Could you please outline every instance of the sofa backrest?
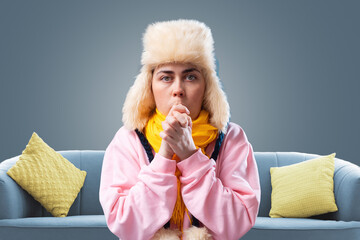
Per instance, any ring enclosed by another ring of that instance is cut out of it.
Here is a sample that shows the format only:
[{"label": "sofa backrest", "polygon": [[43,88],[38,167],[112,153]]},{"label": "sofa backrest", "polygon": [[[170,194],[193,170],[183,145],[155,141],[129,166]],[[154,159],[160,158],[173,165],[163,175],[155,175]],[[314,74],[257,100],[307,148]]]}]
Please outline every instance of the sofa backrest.
[{"label": "sofa backrest", "polygon": [[[92,215],[103,214],[103,212],[99,200],[99,191],[102,163],[105,151],[73,150],[71,151],[60,151],[58,152],[80,169],[87,171],[87,176],[84,185],[69,212],[68,216],[77,215]],[[261,201],[258,216],[269,216],[271,205],[271,193],[272,189],[271,185],[270,170],[271,167],[279,167],[297,163],[318,157],[318,155],[293,152],[255,152],[255,157],[258,167],[261,189]],[[43,209],[41,215],[46,216],[51,216]]]},{"label": "sofa backrest", "polygon": [[[87,172],[84,184],[77,197],[69,210],[68,216],[79,215],[104,215],[99,200],[99,193],[100,179],[103,159],[105,151],[73,150],[69,151],[58,151],[61,155],[67,159],[78,168]],[[13,180],[5,173],[19,160],[19,155],[1,162],[0,167],[0,194],[2,193],[0,201],[0,206],[2,209],[0,212],[0,219],[8,219],[28,217],[39,217],[44,216],[48,217],[53,216],[43,208],[39,202],[38,202],[25,191]],[[17,207],[8,207],[10,203]]]},{"label": "sofa backrest", "polygon": [[71,162],[78,168],[87,172],[87,175],[85,179],[84,185],[69,211],[68,216],[77,215],[102,215],[103,213],[99,200],[99,192],[101,172],[103,159],[105,151],[74,150],[72,151],[59,151],[60,154]]},{"label": "sofa backrest", "polygon": [[[72,150],[70,151],[59,151],[59,153],[71,162],[78,168],[87,172],[87,174],[84,185],[74,202],[68,214],[69,216],[78,215],[102,215],[103,213],[99,200],[99,190],[102,164],[105,151],[77,150]],[[271,206],[271,189],[270,167],[279,167],[297,163],[318,157],[318,155],[292,152],[255,152],[255,157],[258,167],[261,189],[261,202],[258,216],[268,217]],[[27,216],[51,216],[41,205],[32,198],[28,196],[26,196],[29,202],[24,211]],[[343,160],[335,159],[335,174],[342,165]],[[324,216],[324,219],[337,219],[337,213],[331,213],[328,215]],[[16,157],[9,161],[6,167],[8,169],[19,159]],[[28,195],[24,192],[24,196]]]},{"label": "sofa backrest", "polygon": [[[101,206],[99,202],[99,191],[102,163],[104,155],[104,151],[60,151],[60,153],[77,167],[88,172],[85,181],[85,183],[69,212],[69,215],[103,214]],[[271,189],[270,167],[279,167],[297,163],[318,157],[318,155],[292,152],[255,152],[255,158],[257,162],[261,188],[261,202],[258,216],[269,216],[269,212],[271,207],[271,194],[272,188]]]},{"label": "sofa backrest", "polygon": [[297,163],[310,159],[315,158],[319,155],[305,154],[306,153],[285,152],[255,152],[255,157],[258,167],[261,189],[261,202],[258,216],[268,216],[271,208],[271,193],[272,189],[271,185],[270,168],[273,167],[279,167]]},{"label": "sofa backrest", "polygon": [[[255,152],[255,157],[258,167],[261,189],[261,201],[258,216],[265,217],[269,217],[269,213],[271,208],[271,191],[272,193],[270,170],[271,167],[280,167],[284,166],[298,163],[319,157],[319,155],[313,154],[302,153],[294,152]],[[334,189],[339,183],[335,182],[337,181],[336,174],[340,175],[343,173],[339,173],[341,168],[347,165],[345,161],[335,158],[334,186]],[[336,220],[340,218],[341,213],[339,208],[339,212],[329,213],[325,214],[312,217],[312,218],[332,220]],[[337,196],[335,190],[335,200],[337,201]]]}]

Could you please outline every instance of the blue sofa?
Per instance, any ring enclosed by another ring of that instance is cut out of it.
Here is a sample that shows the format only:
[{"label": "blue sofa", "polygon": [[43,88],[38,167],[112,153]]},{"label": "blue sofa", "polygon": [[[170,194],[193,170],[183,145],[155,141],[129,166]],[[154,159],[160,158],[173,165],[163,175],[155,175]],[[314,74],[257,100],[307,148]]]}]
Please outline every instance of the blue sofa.
[{"label": "blue sofa", "polygon": [[[58,151],[80,169],[87,171],[87,175],[84,185],[69,212],[68,217],[64,218],[54,218],[37,202],[17,185],[5,172],[18,161],[18,156],[4,161],[0,165],[0,239],[5,240],[28,239],[46,239],[57,240],[74,239],[99,240],[113,240],[117,238],[108,230],[98,198],[101,169],[104,151]],[[291,219],[287,218],[273,219],[268,217],[271,205],[271,189],[269,168],[275,166],[282,166],[300,162],[318,156],[304,153],[262,153],[254,153],[258,164],[262,193],[259,214],[254,227],[241,239],[245,240],[256,239],[324,239],[328,240],[337,239],[360,239],[360,167],[339,159],[335,159],[334,189],[338,212],[307,219]]]}]

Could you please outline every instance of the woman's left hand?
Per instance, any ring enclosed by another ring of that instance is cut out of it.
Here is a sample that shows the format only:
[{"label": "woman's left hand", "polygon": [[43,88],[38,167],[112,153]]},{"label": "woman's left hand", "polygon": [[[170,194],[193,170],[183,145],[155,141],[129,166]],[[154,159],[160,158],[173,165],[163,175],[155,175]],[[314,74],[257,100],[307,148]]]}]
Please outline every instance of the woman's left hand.
[{"label": "woman's left hand", "polygon": [[162,123],[163,130],[160,134],[160,136],[164,141],[168,143],[176,155],[182,160],[187,158],[194,154],[197,150],[192,137],[192,123],[191,118],[189,115],[189,111],[184,105],[178,104],[172,107],[168,114],[166,118]]}]

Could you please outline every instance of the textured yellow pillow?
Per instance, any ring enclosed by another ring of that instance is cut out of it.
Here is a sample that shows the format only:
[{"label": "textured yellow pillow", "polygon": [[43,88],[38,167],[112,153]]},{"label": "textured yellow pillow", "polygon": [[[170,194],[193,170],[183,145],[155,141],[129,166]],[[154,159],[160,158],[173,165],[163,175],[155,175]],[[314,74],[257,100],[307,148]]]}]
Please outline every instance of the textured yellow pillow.
[{"label": "textured yellow pillow", "polygon": [[273,218],[285,217],[294,218],[308,217],[329,212],[334,212],[338,210],[335,200],[333,189],[334,162],[335,154],[334,152],[333,154],[291,165],[282,167],[276,167],[270,168],[272,190],[271,199],[271,209],[269,215]]},{"label": "textured yellow pillow", "polygon": [[84,183],[86,172],[78,169],[70,162],[50,147],[34,132],[28,144],[17,162],[12,168],[8,170],[7,174],[12,178],[25,190],[31,195],[49,212],[56,217],[66,217],[70,208],[77,196]]}]

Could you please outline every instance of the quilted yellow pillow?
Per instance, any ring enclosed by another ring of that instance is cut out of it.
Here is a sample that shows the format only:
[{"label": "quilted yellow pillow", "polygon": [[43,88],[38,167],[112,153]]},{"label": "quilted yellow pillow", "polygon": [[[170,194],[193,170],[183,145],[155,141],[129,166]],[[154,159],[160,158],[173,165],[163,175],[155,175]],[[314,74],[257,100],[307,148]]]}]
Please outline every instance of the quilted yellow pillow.
[{"label": "quilted yellow pillow", "polygon": [[66,217],[70,208],[77,196],[84,183],[86,172],[80,170],[50,147],[34,132],[28,144],[16,164],[8,170],[7,174],[12,178],[49,212],[56,217]]},{"label": "quilted yellow pillow", "polygon": [[334,212],[338,210],[335,200],[333,189],[334,162],[335,154],[334,152],[333,154],[291,165],[282,167],[276,167],[270,168],[272,190],[271,199],[271,209],[269,215],[273,218],[285,217],[292,218],[299,218],[312,216],[330,212]]}]

